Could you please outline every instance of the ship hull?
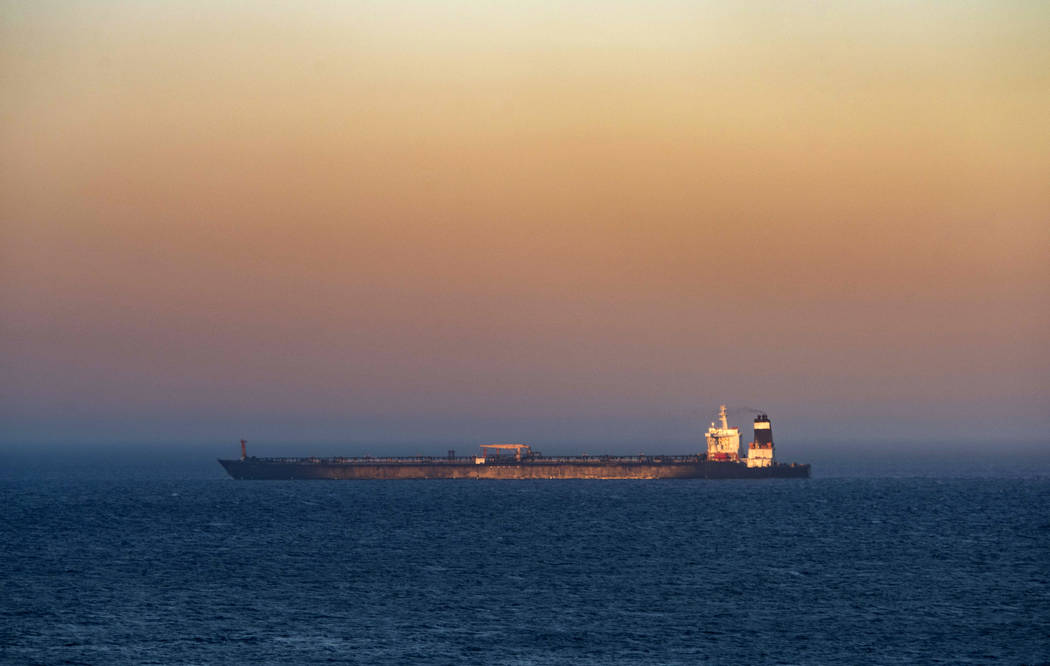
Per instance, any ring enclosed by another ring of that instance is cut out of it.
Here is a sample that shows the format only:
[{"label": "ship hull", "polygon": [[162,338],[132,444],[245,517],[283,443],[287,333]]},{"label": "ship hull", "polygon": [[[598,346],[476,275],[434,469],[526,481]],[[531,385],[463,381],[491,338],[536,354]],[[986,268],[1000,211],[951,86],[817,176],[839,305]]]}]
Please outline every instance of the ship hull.
[{"label": "ship hull", "polygon": [[240,480],[397,480],[420,479],[494,479],[511,480],[534,479],[734,479],[809,478],[810,464],[776,464],[772,466],[748,468],[745,463],[701,460],[666,462],[642,461],[613,461],[603,460],[574,462],[533,460],[518,462],[476,464],[469,462],[384,463],[380,462],[279,461],[248,458],[241,460],[218,460],[232,478]]}]

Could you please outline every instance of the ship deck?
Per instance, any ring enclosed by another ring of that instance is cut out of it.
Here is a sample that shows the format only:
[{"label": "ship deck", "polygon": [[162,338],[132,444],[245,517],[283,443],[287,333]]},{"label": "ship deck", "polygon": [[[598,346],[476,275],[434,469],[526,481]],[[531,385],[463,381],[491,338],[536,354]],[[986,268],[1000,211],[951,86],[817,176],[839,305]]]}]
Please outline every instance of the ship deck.
[{"label": "ship deck", "polygon": [[360,464],[375,465],[433,465],[496,464],[500,465],[521,464],[597,464],[620,463],[624,464],[657,463],[692,463],[703,462],[707,459],[706,455],[686,455],[682,456],[664,455],[613,456],[609,455],[595,456],[534,456],[519,458],[508,456],[490,456],[483,462],[478,462],[475,456],[442,457],[438,456],[393,456],[379,457],[367,456],[345,457],[257,457],[253,456],[243,459],[263,463],[349,465]]}]

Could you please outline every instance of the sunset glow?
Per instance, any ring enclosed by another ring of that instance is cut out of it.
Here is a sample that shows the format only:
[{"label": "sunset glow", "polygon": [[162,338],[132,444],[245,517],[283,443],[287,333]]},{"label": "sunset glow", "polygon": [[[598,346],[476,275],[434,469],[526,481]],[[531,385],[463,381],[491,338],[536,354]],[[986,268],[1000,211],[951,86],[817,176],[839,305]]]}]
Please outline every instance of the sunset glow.
[{"label": "sunset glow", "polygon": [[192,3],[85,2],[3,3],[0,25],[0,261],[4,375],[0,416],[4,441],[113,440],[454,441],[698,441],[721,402],[766,409],[789,438],[891,437],[901,427],[922,438],[1043,437],[1050,424],[1050,50],[1046,45],[1049,6],[1038,2],[818,3],[494,3]]}]

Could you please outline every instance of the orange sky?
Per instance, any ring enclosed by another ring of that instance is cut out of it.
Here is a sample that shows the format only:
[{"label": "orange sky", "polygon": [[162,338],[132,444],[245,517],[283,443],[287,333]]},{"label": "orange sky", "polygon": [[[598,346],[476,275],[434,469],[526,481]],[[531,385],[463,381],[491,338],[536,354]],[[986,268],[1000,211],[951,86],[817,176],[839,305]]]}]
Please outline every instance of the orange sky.
[{"label": "orange sky", "polygon": [[685,441],[698,435],[720,402],[766,408],[791,437],[901,437],[901,427],[921,438],[1042,437],[1050,424],[1050,268],[1050,50],[1045,45],[1048,7],[1037,2],[823,3],[573,3],[455,3],[180,3],[96,2],[2,3],[0,27],[0,237],[4,440],[177,438],[406,441],[496,439]]}]

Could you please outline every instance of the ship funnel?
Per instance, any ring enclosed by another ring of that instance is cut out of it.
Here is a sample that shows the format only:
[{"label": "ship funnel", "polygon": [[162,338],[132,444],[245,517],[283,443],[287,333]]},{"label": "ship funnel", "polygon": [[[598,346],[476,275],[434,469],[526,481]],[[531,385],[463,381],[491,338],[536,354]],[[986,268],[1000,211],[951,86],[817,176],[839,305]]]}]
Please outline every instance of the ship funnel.
[{"label": "ship funnel", "polygon": [[246,440],[242,439],[240,440],[241,450],[241,460],[245,460],[247,458],[246,449]]},{"label": "ship funnel", "polygon": [[773,445],[773,440],[770,418],[765,413],[760,413],[754,420],[754,443],[760,445]]},{"label": "ship funnel", "polygon": [[768,416],[764,413],[760,413],[754,420],[754,438],[749,447],[747,462],[748,468],[762,468],[774,466],[774,448],[771,424]]}]

